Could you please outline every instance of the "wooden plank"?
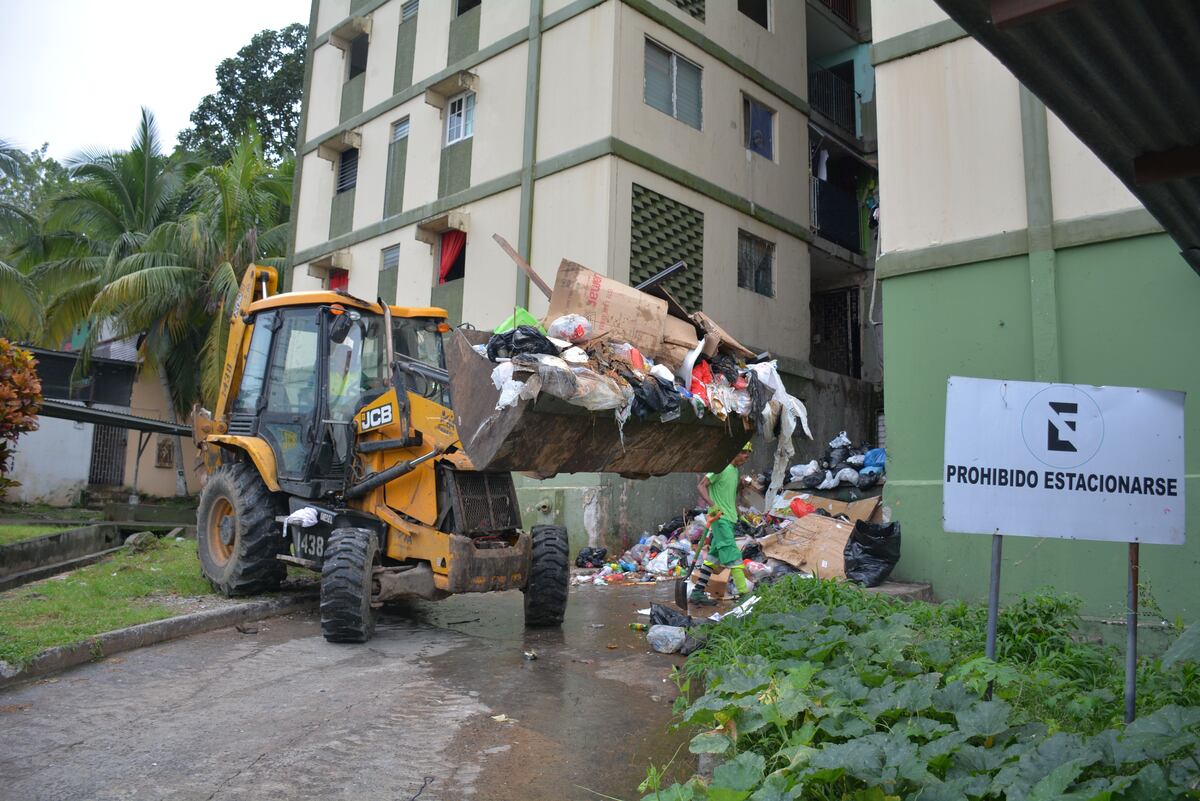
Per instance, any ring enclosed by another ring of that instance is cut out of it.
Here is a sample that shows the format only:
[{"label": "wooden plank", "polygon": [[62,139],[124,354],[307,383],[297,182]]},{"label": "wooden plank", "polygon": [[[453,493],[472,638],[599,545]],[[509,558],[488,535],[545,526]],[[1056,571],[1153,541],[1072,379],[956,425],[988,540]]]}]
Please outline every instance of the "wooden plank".
[{"label": "wooden plank", "polygon": [[492,236],[493,238],[514,262],[544,294],[548,300],[552,296],[552,291],[550,287],[516,251],[507,240],[497,233]]}]

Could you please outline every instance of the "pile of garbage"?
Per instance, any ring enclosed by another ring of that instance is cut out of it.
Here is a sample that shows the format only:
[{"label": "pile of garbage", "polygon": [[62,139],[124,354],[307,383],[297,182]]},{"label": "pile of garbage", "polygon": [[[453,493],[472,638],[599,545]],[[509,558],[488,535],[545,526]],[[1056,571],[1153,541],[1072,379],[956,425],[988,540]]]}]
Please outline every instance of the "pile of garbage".
[{"label": "pile of garbage", "polygon": [[600,547],[585,547],[580,550],[575,563],[577,568],[598,568],[598,572],[574,576],[573,583],[598,585],[644,583],[685,577],[695,564],[695,545],[703,536],[706,529],[705,518],[701,510],[693,510],[695,514],[691,520],[687,520],[681,515],[659,526],[659,534],[644,534],[638,541],[614,560],[609,560],[607,549]]},{"label": "pile of garbage", "polygon": [[828,443],[825,455],[820,459],[789,467],[789,476],[791,483],[809,489],[829,490],[842,486],[851,486],[860,489],[870,489],[883,481],[886,461],[886,454],[883,448],[854,447],[844,431]]}]

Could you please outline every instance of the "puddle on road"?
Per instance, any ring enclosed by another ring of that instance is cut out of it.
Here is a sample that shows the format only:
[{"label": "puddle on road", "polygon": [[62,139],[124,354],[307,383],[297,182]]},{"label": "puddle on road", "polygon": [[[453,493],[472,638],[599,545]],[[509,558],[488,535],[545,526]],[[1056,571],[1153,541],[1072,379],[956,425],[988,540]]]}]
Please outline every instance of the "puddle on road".
[{"label": "puddle on road", "polygon": [[[642,621],[635,612],[654,602],[671,604],[672,586],[667,583],[641,587],[573,587],[562,629],[524,629],[522,593],[518,592],[460,595],[435,603],[421,601],[387,607],[380,621],[380,629],[433,626],[470,636],[471,642],[425,660],[441,679],[475,693],[490,710],[461,728],[453,747],[461,759],[482,764],[473,798],[528,800],[597,799],[596,792],[618,799],[641,798],[637,788],[651,762],[660,766],[668,762],[687,738],[684,733],[670,731],[672,702],[678,694],[669,674],[684,659],[650,652],[643,633],[629,630],[628,623]],[[678,776],[689,776],[696,765],[684,746],[675,759]],[[491,716],[504,715],[509,721],[497,722]]]}]

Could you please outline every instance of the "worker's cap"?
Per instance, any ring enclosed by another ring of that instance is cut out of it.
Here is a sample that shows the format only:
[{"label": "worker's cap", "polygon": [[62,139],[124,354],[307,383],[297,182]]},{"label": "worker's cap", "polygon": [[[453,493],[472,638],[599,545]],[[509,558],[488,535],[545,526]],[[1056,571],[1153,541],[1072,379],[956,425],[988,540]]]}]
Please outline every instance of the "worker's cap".
[{"label": "worker's cap", "polygon": [[743,446],[742,451],[748,453],[753,453],[752,442],[749,441]]}]

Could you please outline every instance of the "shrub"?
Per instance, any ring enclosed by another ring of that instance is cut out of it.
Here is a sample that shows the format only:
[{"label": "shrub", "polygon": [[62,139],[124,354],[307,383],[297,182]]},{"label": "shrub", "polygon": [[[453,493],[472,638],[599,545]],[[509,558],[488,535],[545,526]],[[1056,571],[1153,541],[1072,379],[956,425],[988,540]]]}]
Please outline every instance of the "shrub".
[{"label": "shrub", "polygon": [[38,428],[37,411],[42,398],[40,381],[35,369],[37,363],[30,352],[14,345],[6,339],[0,337],[0,492],[18,482],[5,477],[11,468],[13,456],[12,446],[20,435]]}]

